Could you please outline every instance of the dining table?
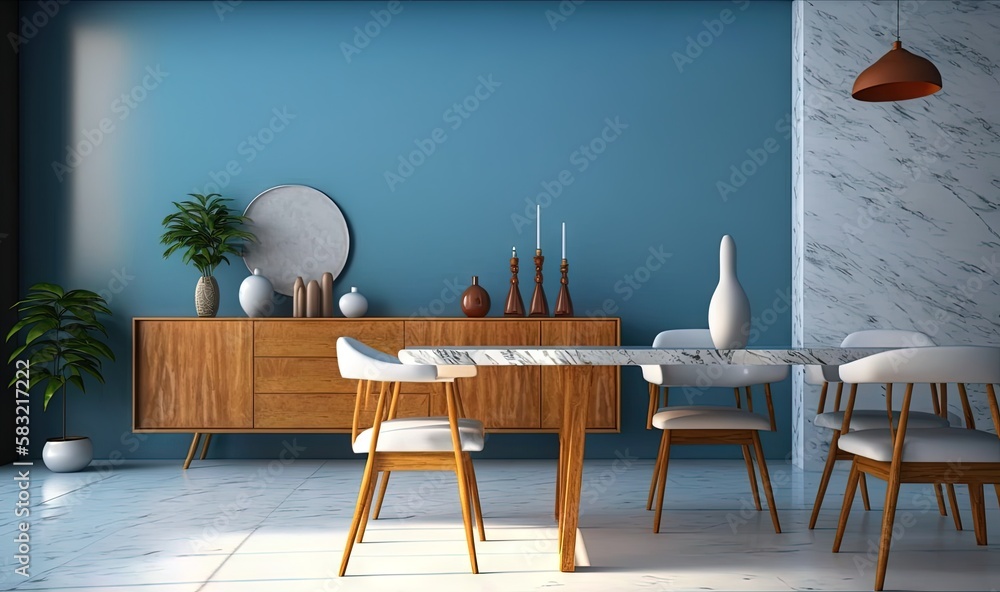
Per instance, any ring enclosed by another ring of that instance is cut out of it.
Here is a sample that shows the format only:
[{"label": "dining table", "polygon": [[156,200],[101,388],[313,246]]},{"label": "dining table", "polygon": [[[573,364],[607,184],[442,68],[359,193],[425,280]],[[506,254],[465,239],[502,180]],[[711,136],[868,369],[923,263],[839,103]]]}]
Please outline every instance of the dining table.
[{"label": "dining table", "polygon": [[[616,346],[447,346],[417,347],[401,349],[397,357],[404,363],[442,365],[509,366],[615,366],[670,365],[805,365],[838,366],[873,354],[900,348],[851,348],[822,346],[810,347],[768,347],[741,349],[628,347]],[[582,389],[564,395],[562,421],[559,431],[559,458],[557,467],[555,507],[558,529],[559,569],[564,572],[575,572],[587,415],[589,391]]]}]

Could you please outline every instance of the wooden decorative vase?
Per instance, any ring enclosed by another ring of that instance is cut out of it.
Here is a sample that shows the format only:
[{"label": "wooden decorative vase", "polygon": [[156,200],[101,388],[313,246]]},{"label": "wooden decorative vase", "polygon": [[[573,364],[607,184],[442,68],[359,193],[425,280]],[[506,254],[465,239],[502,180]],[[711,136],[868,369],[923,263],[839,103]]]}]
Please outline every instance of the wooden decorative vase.
[{"label": "wooden decorative vase", "polygon": [[543,287],[543,272],[544,258],[541,249],[536,249],[536,254],[534,258],[535,268],[535,286],[530,305],[529,316],[549,316],[549,310],[547,301]]},{"label": "wooden decorative vase", "polygon": [[520,293],[518,276],[519,268],[519,258],[513,255],[510,260],[510,267],[511,273],[510,286],[505,304],[504,316],[517,316],[521,317],[525,316],[525,310],[523,301]]}]

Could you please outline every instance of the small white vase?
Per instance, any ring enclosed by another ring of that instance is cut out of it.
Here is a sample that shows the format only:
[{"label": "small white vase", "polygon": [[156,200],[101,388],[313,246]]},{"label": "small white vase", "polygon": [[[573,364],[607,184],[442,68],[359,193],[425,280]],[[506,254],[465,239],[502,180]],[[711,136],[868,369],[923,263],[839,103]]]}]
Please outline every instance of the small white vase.
[{"label": "small white vase", "polygon": [[239,290],[239,299],[241,306],[249,317],[268,317],[273,311],[273,284],[261,272],[260,268],[254,268],[253,274],[244,279]]},{"label": "small white vase", "polygon": [[344,294],[339,300],[339,307],[345,317],[356,318],[361,317],[367,312],[368,304],[366,297],[359,292],[357,287],[351,287],[351,292]]},{"label": "small white vase", "polygon": [[717,349],[743,349],[747,344],[750,326],[750,307],[748,299],[737,277],[736,270],[736,245],[731,236],[725,235],[722,239],[720,247],[720,261],[719,282],[710,302],[708,317],[709,330],[713,343]]},{"label": "small white vase", "polygon": [[42,457],[47,468],[53,472],[77,472],[87,467],[93,459],[93,448],[91,440],[86,437],[70,437],[66,439],[56,438],[47,440],[43,448]]}]

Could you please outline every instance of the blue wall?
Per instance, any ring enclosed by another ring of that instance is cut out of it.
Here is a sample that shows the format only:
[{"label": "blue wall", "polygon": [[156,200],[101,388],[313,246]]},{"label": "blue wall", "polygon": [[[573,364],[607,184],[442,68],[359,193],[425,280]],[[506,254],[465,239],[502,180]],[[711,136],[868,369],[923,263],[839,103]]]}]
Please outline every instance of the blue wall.
[{"label": "blue wall", "polygon": [[[403,3],[390,15],[387,3],[244,2],[219,13],[224,3],[69,3],[20,47],[22,59],[22,286],[45,280],[105,292],[116,315],[110,322],[118,362],[108,367],[108,384],[70,399],[70,431],[92,436],[99,458],[117,451],[134,458],[177,458],[185,453],[189,435],[130,435],[130,319],[135,316],[191,316],[196,270],[160,256],[160,221],[186,193],[219,190],[243,207],[262,190],[281,184],[309,184],[331,195],[348,217],[352,235],[352,257],[335,287],[339,294],[355,284],[370,298],[372,316],[461,316],[455,296],[475,273],[497,303],[506,291],[510,246],[527,255],[534,245],[533,204],[543,204],[543,248],[554,260],[559,248],[559,222],[567,222],[574,302],[578,313],[621,316],[623,343],[648,344],[660,329],[705,326],[709,299],[717,281],[718,239],[729,232],[739,245],[739,271],[758,319],[758,345],[789,344],[790,237],[790,2],[494,3]],[[644,430],[646,391],[638,368],[623,369],[622,434],[590,437],[589,456],[655,455],[658,434]],[[497,457],[552,456],[557,448],[554,436],[494,436],[487,454]],[[233,457],[274,457],[285,436],[218,437],[216,453]],[[776,388],[780,432],[763,437],[769,457],[784,457],[790,450],[788,383]],[[216,272],[223,294],[220,316],[242,316],[236,294],[247,269],[239,261]],[[349,456],[347,436],[298,436],[310,457]],[[438,128],[441,141],[406,178],[387,182],[387,175]],[[32,415],[35,440],[58,432],[58,412]],[[725,447],[679,450],[678,455],[739,456]],[[559,279],[550,269],[546,288],[554,298]],[[24,15],[36,12],[37,3],[22,3]],[[581,148],[591,144],[602,153],[586,156]],[[728,405],[732,393],[710,393]],[[355,28],[377,34],[366,41]],[[465,102],[464,117],[453,105]]]}]

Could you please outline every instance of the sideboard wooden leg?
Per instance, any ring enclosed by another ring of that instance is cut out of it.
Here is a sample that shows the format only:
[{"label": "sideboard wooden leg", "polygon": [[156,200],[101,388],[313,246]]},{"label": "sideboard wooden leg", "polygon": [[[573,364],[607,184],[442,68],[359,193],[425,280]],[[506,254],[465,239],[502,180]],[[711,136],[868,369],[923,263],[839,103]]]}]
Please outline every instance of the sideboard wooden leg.
[{"label": "sideboard wooden leg", "polygon": [[193,439],[184,463],[182,468],[186,471],[189,467],[197,450],[198,445],[201,435],[198,431],[193,434]]},{"label": "sideboard wooden leg", "polygon": [[206,458],[210,443],[212,439],[213,435],[212,433],[207,433],[203,445],[201,454],[200,456],[200,460],[205,460]]}]

